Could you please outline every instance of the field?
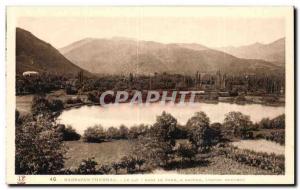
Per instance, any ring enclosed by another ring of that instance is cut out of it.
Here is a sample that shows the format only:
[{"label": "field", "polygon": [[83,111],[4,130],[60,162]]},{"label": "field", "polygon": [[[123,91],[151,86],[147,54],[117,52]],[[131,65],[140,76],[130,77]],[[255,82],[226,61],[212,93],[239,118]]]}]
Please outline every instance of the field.
[{"label": "field", "polygon": [[77,168],[83,159],[91,158],[94,157],[96,161],[100,164],[106,164],[111,163],[116,161],[120,161],[120,160],[123,156],[127,155],[130,149],[130,142],[126,140],[116,140],[111,142],[95,143],[85,143],[81,141],[71,141],[65,142],[66,147],[68,147],[68,152],[67,150],[66,157],[68,158],[65,163],[65,168]]},{"label": "field", "polygon": [[245,140],[234,142],[232,144],[237,147],[241,149],[245,149],[252,150],[258,152],[265,152],[270,154],[273,153],[280,155],[280,154],[284,155],[285,151],[284,146],[281,146],[280,144],[262,139],[260,140]]},{"label": "field", "polygon": [[[96,161],[100,164],[107,164],[116,161],[120,161],[121,157],[129,154],[130,147],[132,142],[125,140],[118,140],[114,141],[101,143],[85,143],[81,141],[75,141],[65,142],[65,145],[69,148],[66,154],[68,158],[65,163],[65,168],[77,168],[83,159],[94,157]],[[193,174],[216,174],[223,175],[227,174],[234,175],[269,175],[273,174],[269,171],[263,170],[258,168],[245,165],[224,157],[222,156],[216,156],[209,159],[207,166],[196,166],[196,167],[180,169],[176,170],[166,171],[160,169],[152,171],[155,173],[161,173],[159,174],[168,173]]]},{"label": "field", "polygon": [[31,110],[31,106],[33,98],[33,95],[25,95],[21,96],[16,96],[16,107],[18,111],[22,114],[29,114]]}]

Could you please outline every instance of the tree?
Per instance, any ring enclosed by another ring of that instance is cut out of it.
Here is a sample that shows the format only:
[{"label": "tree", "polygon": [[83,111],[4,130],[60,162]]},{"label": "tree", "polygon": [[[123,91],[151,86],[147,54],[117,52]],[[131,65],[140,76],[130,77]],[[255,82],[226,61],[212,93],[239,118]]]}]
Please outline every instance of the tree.
[{"label": "tree", "polygon": [[96,143],[103,142],[105,139],[106,135],[102,126],[100,125],[95,125],[97,126],[87,128],[84,132],[83,139],[83,141],[88,142],[92,142]]},{"label": "tree", "polygon": [[194,159],[197,152],[197,150],[195,146],[189,142],[185,142],[187,143],[181,143],[179,144],[177,149],[176,152],[178,156],[178,157],[182,158],[182,161],[185,161],[187,158],[190,162],[191,161]]},{"label": "tree", "polygon": [[208,133],[209,131],[209,119],[204,112],[197,112],[193,117],[189,119],[186,125],[186,126],[188,130],[188,138],[191,142],[194,145],[201,151],[207,148],[211,145],[211,140]]},{"label": "tree", "polygon": [[135,139],[139,137],[141,135],[145,135],[148,131],[149,129],[147,125],[141,124],[137,126],[132,126],[129,130],[128,138],[129,137],[131,139]]},{"label": "tree", "polygon": [[101,165],[98,171],[98,173],[103,174],[107,174],[111,171],[112,167],[108,165]]},{"label": "tree", "polygon": [[129,134],[128,135],[129,139],[134,139],[138,137],[139,135],[139,130],[137,126],[134,126],[129,129]]},{"label": "tree", "polygon": [[37,121],[32,121],[24,123],[20,126],[16,128],[16,138],[15,169],[16,174],[57,174],[64,166],[64,157],[65,149],[62,143],[62,136],[57,127],[54,123],[42,118]]},{"label": "tree", "polygon": [[89,92],[87,95],[88,100],[92,102],[99,102],[100,101],[98,96],[97,96],[96,92]]},{"label": "tree", "polygon": [[156,165],[163,166],[167,165],[169,160],[174,157],[173,156],[173,148],[175,145],[176,129],[177,121],[172,115],[167,113],[164,111],[161,115],[157,117],[156,122],[150,129],[149,138],[143,137],[147,140],[144,142],[148,148],[148,157],[150,157],[155,160]]},{"label": "tree", "polygon": [[263,118],[259,123],[259,127],[262,129],[266,129],[271,128],[271,122],[269,118]]},{"label": "tree", "polygon": [[49,101],[44,97],[46,96],[39,95],[38,96],[34,96],[32,103],[31,110],[33,116],[41,116],[45,117],[46,116],[51,116],[52,118],[52,113],[55,112],[59,112],[64,109],[64,105],[62,101],[58,99],[54,99],[50,101]]},{"label": "tree", "polygon": [[124,169],[125,167],[127,171],[127,173],[131,173],[134,172],[134,171],[136,167],[136,161],[133,157],[129,157],[125,156],[121,158],[121,165]]},{"label": "tree", "polygon": [[269,118],[264,118],[259,122],[259,126],[260,128],[271,129],[284,129],[285,127],[285,114],[281,114],[283,115],[280,115],[270,120]]},{"label": "tree", "polygon": [[120,138],[125,139],[129,138],[128,137],[129,130],[125,125],[121,125],[119,129]]},{"label": "tree", "polygon": [[220,123],[212,123],[209,128],[208,133],[208,135],[211,140],[212,144],[216,144],[220,142],[223,138],[222,129],[222,124]]},{"label": "tree", "polygon": [[145,163],[145,159],[141,158],[135,158],[136,162],[136,163],[138,166],[138,170],[141,171],[141,166]]},{"label": "tree", "polygon": [[247,134],[251,129],[253,124],[252,123],[250,120],[250,117],[247,115],[245,115],[240,112],[229,112],[229,113],[225,115],[224,124],[223,124],[225,128],[228,132],[227,134],[231,139],[233,136],[238,137],[238,136],[244,138],[248,135]]},{"label": "tree", "polygon": [[138,137],[138,138],[133,145],[131,152],[132,152],[131,155],[139,160],[142,159],[146,161],[148,166],[156,167],[158,166],[163,167],[167,165],[169,160],[173,158],[173,146],[169,143],[167,143],[158,139],[158,138],[148,135],[146,136],[142,136]]},{"label": "tree", "polygon": [[167,113],[164,110],[162,114],[163,115],[158,116],[156,120],[156,122],[150,129],[150,133],[153,138],[159,138],[157,139],[163,142],[168,143],[173,146],[175,145],[175,141],[176,129],[177,121],[172,115]]},{"label": "tree", "polygon": [[64,141],[76,141],[80,139],[81,137],[81,135],[76,132],[75,129],[72,128],[72,126],[68,125],[66,128],[65,125],[60,124],[59,126],[58,124],[58,129],[61,131],[63,138]]},{"label": "tree", "polygon": [[270,128],[279,129],[284,129],[285,127],[285,114],[283,114],[271,120],[271,125],[272,127]]},{"label": "tree", "polygon": [[117,162],[113,162],[112,164],[112,168],[115,170],[115,174],[118,174],[118,170],[121,168],[121,164]]},{"label": "tree", "polygon": [[64,109],[64,105],[62,101],[58,99],[53,99],[55,100],[52,100],[49,102],[50,106],[50,110],[53,112],[58,112]]},{"label": "tree", "polygon": [[95,158],[88,158],[86,161],[84,158],[78,168],[79,169],[76,169],[75,173],[80,174],[97,174],[96,166],[99,164],[93,159]]},{"label": "tree", "polygon": [[106,133],[106,138],[109,139],[120,139],[120,133],[118,129],[114,127],[109,127]]},{"label": "tree", "polygon": [[49,114],[51,109],[51,108],[50,104],[48,100],[46,100],[44,96],[34,96],[32,103],[31,110],[31,112],[33,116]]}]

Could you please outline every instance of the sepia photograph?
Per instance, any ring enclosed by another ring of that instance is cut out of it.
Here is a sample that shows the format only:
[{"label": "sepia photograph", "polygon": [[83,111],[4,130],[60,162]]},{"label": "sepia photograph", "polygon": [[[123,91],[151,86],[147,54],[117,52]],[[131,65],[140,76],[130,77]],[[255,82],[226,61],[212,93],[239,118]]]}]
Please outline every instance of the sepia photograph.
[{"label": "sepia photograph", "polygon": [[6,66],[7,88],[7,183],[13,184],[199,184],[294,184],[294,137],[294,7],[7,7],[7,59]]}]

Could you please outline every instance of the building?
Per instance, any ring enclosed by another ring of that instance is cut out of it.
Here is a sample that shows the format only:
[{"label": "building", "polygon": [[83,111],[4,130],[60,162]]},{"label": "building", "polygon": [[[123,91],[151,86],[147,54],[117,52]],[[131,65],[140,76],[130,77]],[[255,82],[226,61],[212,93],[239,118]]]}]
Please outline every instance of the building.
[{"label": "building", "polygon": [[25,73],[24,71],[22,75],[25,77],[26,76],[35,76],[39,75],[39,73],[35,71],[25,71]]}]

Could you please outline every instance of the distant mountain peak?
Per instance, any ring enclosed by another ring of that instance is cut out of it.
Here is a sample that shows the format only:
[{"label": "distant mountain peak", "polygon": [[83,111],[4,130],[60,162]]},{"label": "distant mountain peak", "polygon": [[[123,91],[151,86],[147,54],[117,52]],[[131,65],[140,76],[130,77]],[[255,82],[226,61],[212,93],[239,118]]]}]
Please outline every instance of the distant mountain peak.
[{"label": "distant mountain peak", "polygon": [[255,42],[255,43],[251,45],[256,46],[262,46],[265,45],[259,42]]},{"label": "distant mountain peak", "polygon": [[118,36],[114,36],[110,39],[112,40],[125,41],[137,41],[137,39],[133,38]]},{"label": "distant mountain peak", "polygon": [[284,37],[267,44],[265,44],[257,42],[256,43],[244,46],[234,47],[231,46],[227,47],[217,48],[220,50],[233,55],[240,58],[253,59],[262,59],[267,61],[274,62],[281,65],[285,63],[285,39]]}]

